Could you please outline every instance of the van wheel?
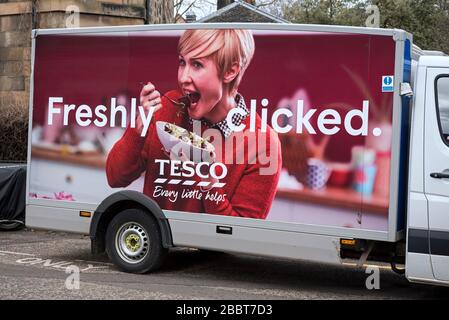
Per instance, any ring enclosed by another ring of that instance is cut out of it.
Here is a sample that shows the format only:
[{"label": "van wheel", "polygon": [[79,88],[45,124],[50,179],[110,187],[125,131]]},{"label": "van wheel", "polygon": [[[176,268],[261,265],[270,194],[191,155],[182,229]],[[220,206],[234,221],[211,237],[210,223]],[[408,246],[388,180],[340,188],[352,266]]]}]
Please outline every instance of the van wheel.
[{"label": "van wheel", "polygon": [[145,273],[156,270],[161,265],[168,250],[163,247],[161,233],[154,217],[142,210],[136,209],[128,209],[121,212],[114,217],[108,226],[106,234],[106,251],[109,257],[117,267],[123,271],[133,273]]},{"label": "van wheel", "polygon": [[11,231],[18,230],[24,228],[24,224],[22,222],[16,221],[4,221],[0,222],[0,230],[5,231]]}]

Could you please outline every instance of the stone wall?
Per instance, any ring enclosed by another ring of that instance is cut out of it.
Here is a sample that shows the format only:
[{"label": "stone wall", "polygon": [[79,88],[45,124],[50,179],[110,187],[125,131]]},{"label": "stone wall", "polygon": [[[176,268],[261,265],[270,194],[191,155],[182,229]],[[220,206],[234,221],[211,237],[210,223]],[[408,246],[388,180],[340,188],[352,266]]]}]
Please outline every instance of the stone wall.
[{"label": "stone wall", "polygon": [[0,111],[6,107],[17,106],[24,108],[28,107],[28,95],[29,79],[31,71],[31,66],[30,62],[31,58],[31,30],[32,26],[31,19],[31,2],[14,2],[10,1],[7,3],[0,3]]},{"label": "stone wall", "polygon": [[[25,128],[28,120],[29,88],[31,69],[31,29],[36,28],[65,28],[79,22],[79,27],[134,25],[141,25],[147,23],[172,23],[173,8],[170,0],[37,0],[33,1],[15,0],[0,0],[0,161],[26,160],[26,135]],[[79,15],[67,13],[67,8],[73,8]],[[19,151],[14,147],[20,145]],[[74,18],[79,16],[79,20]]]}]

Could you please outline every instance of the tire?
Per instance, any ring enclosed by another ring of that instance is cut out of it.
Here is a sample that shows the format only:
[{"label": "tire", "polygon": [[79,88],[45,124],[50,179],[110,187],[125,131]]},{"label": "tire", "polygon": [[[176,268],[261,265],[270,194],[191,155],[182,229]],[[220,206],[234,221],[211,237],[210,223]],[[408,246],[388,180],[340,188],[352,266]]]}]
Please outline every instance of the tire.
[{"label": "tire", "polygon": [[166,255],[168,250],[162,246],[162,239],[160,230],[156,220],[150,213],[139,209],[128,209],[121,212],[114,217],[108,226],[106,234],[106,251],[109,257],[116,266],[121,270],[125,272],[141,274],[157,270],[161,265]]},{"label": "tire", "polygon": [[21,222],[9,221],[7,222],[0,222],[0,230],[5,231],[13,231],[22,229],[24,226],[25,225]]}]

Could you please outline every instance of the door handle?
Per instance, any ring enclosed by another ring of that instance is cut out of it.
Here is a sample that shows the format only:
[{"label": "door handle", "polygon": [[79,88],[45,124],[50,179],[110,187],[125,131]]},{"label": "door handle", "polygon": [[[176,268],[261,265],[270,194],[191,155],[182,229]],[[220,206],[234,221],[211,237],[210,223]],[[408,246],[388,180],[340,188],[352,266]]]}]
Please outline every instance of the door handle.
[{"label": "door handle", "polygon": [[429,175],[433,178],[440,179],[449,179],[449,174],[443,173],[432,173]]}]

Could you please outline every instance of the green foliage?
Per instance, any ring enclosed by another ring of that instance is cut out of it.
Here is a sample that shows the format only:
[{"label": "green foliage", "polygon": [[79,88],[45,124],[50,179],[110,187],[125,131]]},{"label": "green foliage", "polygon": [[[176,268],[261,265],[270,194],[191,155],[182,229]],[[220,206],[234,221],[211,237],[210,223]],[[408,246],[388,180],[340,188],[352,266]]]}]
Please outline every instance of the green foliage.
[{"label": "green foliage", "polygon": [[295,0],[283,4],[281,12],[284,18],[292,22],[298,23],[317,24],[329,24],[357,26],[365,26],[365,22],[370,14],[366,12],[367,6],[372,4],[378,6],[380,14],[380,28],[398,28],[403,29],[413,34],[415,43],[423,49],[432,50],[441,50],[449,54],[449,4],[449,0],[374,0],[370,1],[364,0]]},{"label": "green foliage", "polygon": [[298,23],[329,24],[342,24],[361,25],[362,23],[364,9],[362,1],[352,0],[296,0],[288,4],[284,4],[283,7],[284,18],[292,22]]}]

